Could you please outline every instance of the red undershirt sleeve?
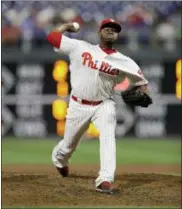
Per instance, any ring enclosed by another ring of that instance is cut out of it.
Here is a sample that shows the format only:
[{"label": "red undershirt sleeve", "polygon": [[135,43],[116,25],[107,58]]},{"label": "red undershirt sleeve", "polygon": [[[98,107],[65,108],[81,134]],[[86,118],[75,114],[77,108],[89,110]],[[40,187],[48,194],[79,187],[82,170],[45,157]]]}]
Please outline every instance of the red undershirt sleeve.
[{"label": "red undershirt sleeve", "polygon": [[47,35],[47,39],[49,43],[53,46],[53,49],[54,51],[59,53],[59,52],[63,53],[67,55],[71,55],[69,54],[76,52],[74,51],[79,50],[77,49],[83,45],[79,44],[81,43],[80,40],[70,38],[64,35],[59,33],[60,32],[51,32]]},{"label": "red undershirt sleeve", "polygon": [[48,34],[47,37],[48,42],[54,47],[58,49],[59,49],[61,45],[62,36],[63,35],[58,32],[52,32]]}]

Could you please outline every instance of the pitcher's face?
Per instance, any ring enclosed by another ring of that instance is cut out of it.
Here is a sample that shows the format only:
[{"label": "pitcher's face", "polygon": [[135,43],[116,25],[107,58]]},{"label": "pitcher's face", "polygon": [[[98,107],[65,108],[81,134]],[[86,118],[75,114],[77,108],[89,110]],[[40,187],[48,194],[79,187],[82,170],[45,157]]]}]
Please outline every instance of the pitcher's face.
[{"label": "pitcher's face", "polygon": [[111,27],[105,27],[99,32],[100,40],[106,43],[114,44],[118,39],[119,35],[119,34],[115,28]]}]

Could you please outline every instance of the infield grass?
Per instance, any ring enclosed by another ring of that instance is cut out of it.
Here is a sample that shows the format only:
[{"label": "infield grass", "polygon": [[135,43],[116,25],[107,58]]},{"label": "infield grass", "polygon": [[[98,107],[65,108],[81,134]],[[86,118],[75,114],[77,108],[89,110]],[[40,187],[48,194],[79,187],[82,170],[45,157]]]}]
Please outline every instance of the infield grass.
[{"label": "infield grass", "polygon": [[[120,164],[177,164],[181,163],[181,141],[174,139],[161,140],[157,139],[146,140],[132,139],[128,138],[128,139],[117,140],[117,163]],[[51,155],[53,147],[58,143],[59,139],[33,139],[11,138],[3,138],[2,145],[2,164],[52,164],[51,159]],[[77,149],[74,153],[71,159],[71,163],[76,164],[95,164],[99,163],[99,140],[89,140],[87,141],[82,141]],[[109,150],[104,151],[109,153]]]}]

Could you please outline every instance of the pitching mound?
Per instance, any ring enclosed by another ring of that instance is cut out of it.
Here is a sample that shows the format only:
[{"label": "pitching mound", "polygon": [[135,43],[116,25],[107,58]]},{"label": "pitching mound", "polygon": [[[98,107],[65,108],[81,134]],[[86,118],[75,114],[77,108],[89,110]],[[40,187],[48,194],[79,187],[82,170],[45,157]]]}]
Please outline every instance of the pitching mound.
[{"label": "pitching mound", "polygon": [[88,205],[86,206],[110,205],[117,206],[121,205],[148,206],[181,206],[181,177],[177,176],[149,173],[123,173],[122,169],[119,170],[116,177],[115,186],[120,189],[120,194],[116,196],[112,196],[98,193],[94,189],[94,182],[97,175],[97,170],[88,167],[87,169],[80,168],[74,169],[69,178],[61,178],[52,166],[41,168],[37,166],[17,167],[11,167],[3,168],[2,175],[2,206],[47,206],[45,207],[53,206],[81,206]]}]

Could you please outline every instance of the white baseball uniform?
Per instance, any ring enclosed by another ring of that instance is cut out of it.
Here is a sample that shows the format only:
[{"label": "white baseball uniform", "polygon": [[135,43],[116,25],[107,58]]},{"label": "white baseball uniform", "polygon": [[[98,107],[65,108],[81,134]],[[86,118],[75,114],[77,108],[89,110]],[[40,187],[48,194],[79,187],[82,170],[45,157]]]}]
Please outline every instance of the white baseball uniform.
[{"label": "white baseball uniform", "polygon": [[[66,118],[66,122],[64,138],[54,148],[52,155],[52,161],[56,167],[63,167],[68,165],[68,161],[79,142],[85,131],[88,129],[90,122],[93,122],[100,134],[99,141],[100,139],[100,170],[98,178],[96,180],[96,187],[104,181],[114,181],[114,175],[116,167],[116,151],[115,138],[116,114],[115,103],[113,99],[114,88],[116,84],[124,80],[125,76],[128,76],[135,85],[143,85],[148,83],[141,73],[139,66],[134,61],[115,50],[107,50],[101,49],[99,45],[93,45],[87,42],[79,40],[71,39],[63,35],[62,34],[59,48],[54,48],[55,52],[60,52],[69,55],[70,61],[71,83],[72,88],[69,106]],[[97,105],[82,104],[82,100],[86,100],[92,102],[99,101]],[[73,96],[78,101],[75,101],[72,97]]]}]

